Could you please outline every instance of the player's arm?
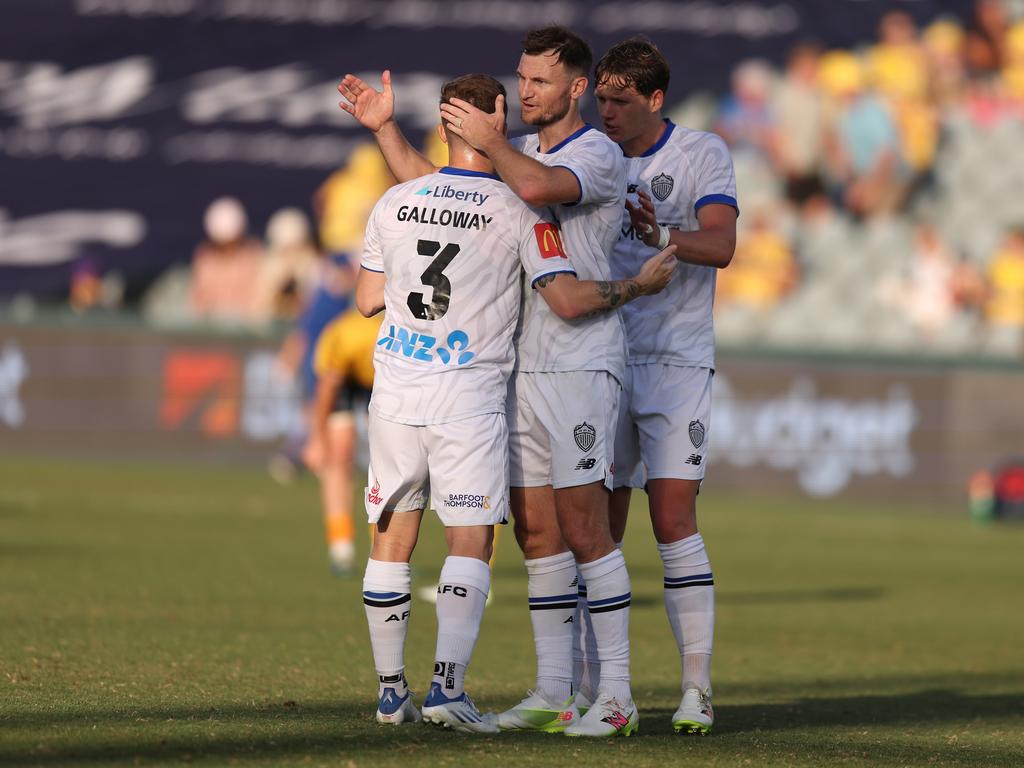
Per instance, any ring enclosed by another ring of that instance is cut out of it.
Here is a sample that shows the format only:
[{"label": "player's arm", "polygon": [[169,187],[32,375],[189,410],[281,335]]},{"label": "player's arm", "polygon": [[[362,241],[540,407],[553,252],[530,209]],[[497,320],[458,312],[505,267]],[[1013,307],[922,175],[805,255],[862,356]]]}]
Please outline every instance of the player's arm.
[{"label": "player's arm", "polygon": [[441,115],[448,130],[460,136],[473,147],[485,153],[494,165],[497,173],[515,194],[530,206],[539,207],[564,203],[577,203],[583,194],[581,184],[575,173],[563,166],[549,167],[519,152],[507,139],[500,125],[496,124],[495,117],[504,115],[504,96],[497,96],[494,115],[483,112],[468,102],[457,98],[441,105]]},{"label": "player's arm", "polygon": [[394,120],[394,95],[391,84],[391,74],[388,69],[381,74],[382,90],[378,91],[354,75],[347,74],[338,86],[338,90],[346,100],[339,102],[339,106],[354,117],[358,122],[371,131],[393,176],[401,183],[435,172],[437,168],[410,144]]},{"label": "player's arm", "polygon": [[635,231],[642,236],[643,242],[652,247],[676,246],[676,259],[686,263],[723,269],[728,266],[735,252],[737,211],[732,205],[720,203],[707,203],[696,212],[700,228],[695,231],[683,231],[662,226],[657,221],[654,205],[649,196],[639,190],[638,195],[639,205],[634,206],[627,200],[626,205]]},{"label": "player's arm", "polygon": [[646,261],[638,274],[625,280],[609,281],[579,280],[573,272],[559,272],[543,275],[535,281],[534,286],[555,313],[563,319],[570,320],[590,316],[620,307],[640,296],[656,294],[665,288],[676,268],[675,246],[670,246]]},{"label": "player's arm", "polygon": [[364,267],[360,269],[356,284],[355,299],[358,311],[365,317],[371,317],[384,309],[385,281],[385,274]]}]

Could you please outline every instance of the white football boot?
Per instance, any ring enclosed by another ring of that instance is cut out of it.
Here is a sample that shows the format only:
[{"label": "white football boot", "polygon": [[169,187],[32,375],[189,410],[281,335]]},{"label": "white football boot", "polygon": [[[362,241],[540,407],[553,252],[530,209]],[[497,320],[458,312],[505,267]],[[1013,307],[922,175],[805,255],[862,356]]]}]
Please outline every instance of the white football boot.
[{"label": "white football boot", "polygon": [[683,696],[679,707],[672,717],[673,728],[677,732],[706,735],[712,730],[714,715],[712,705],[711,688],[701,690],[697,684],[690,682],[685,682],[683,688]]},{"label": "white football boot", "polygon": [[627,737],[638,731],[638,711],[633,701],[619,702],[609,694],[601,693],[585,715],[575,724],[566,728],[564,732],[567,736],[609,737],[620,736]]}]

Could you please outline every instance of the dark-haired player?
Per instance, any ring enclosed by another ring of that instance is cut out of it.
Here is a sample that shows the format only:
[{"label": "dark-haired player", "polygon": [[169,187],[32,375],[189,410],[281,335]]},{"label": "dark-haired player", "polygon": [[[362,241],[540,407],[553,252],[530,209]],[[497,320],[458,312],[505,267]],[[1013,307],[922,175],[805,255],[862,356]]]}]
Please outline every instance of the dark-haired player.
[{"label": "dark-haired player", "polygon": [[633,38],[611,48],[596,65],[596,95],[605,133],[622,147],[628,165],[628,212],[612,257],[613,273],[627,273],[655,249],[675,244],[680,267],[665,292],[638,301],[623,309],[629,352],[615,448],[615,486],[612,528],[619,542],[624,532],[631,488],[645,487],[649,497],[650,515],[663,564],[665,608],[678,645],[682,664],[682,701],[672,720],[676,731],[708,733],[712,726],[710,667],[714,621],[713,574],[696,521],[696,497],[706,468],[714,358],[712,309],[717,269],[727,267],[734,253],[738,210],[732,160],[724,141],[712,133],[688,130],[661,117],[670,72],[665,58],[651,42]]}]

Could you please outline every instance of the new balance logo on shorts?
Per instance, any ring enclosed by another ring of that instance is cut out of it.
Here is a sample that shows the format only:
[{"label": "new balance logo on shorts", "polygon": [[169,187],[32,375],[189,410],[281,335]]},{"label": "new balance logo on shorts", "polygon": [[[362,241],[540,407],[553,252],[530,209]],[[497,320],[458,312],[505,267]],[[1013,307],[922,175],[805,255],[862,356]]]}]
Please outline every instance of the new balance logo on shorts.
[{"label": "new balance logo on shorts", "polygon": [[685,463],[690,464],[696,466],[700,466],[702,462],[702,457],[698,454],[691,454],[688,458]]},{"label": "new balance logo on shorts", "polygon": [[590,470],[595,466],[596,462],[596,458],[586,458],[579,461],[574,470]]}]

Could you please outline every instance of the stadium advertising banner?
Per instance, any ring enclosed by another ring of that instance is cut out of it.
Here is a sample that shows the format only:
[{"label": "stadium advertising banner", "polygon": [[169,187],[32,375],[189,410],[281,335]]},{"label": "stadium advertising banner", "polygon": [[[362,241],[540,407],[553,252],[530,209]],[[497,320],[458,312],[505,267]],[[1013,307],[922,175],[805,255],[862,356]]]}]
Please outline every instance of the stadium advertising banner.
[{"label": "stadium advertising banner", "polygon": [[[707,482],[724,489],[796,491],[810,496],[921,501],[947,508],[962,507],[968,477],[978,469],[990,469],[1019,454],[1019,436],[1024,429],[1024,366],[985,370],[927,365],[777,357],[760,359],[723,353],[714,384],[714,407],[707,429],[712,451]],[[301,430],[300,406],[292,378],[277,366],[276,347],[265,340],[193,335],[156,334],[141,328],[78,329],[0,325],[0,455],[101,455],[120,458],[261,462],[289,435]]]},{"label": "stadium advertising banner", "polygon": [[[811,37],[831,46],[850,46],[873,37],[879,16],[895,6],[924,21],[944,12],[967,17],[972,0],[886,2],[882,0],[768,0],[656,2],[549,0],[88,0],[5,0],[0,11],[0,299],[25,291],[48,297],[63,296],[74,260],[87,256],[126,275],[130,298],[170,264],[187,262],[201,235],[202,212],[215,197],[231,194],[242,199],[258,234],[273,211],[285,206],[309,207],[313,192],[366,136],[337,106],[336,84],[348,70],[375,82],[383,68],[393,69],[399,121],[415,143],[436,124],[439,86],[451,76],[479,70],[500,77],[514,96],[519,42],[526,28],[554,23],[569,25],[589,39],[598,55],[616,42],[637,33],[647,34],[665,50],[673,69],[669,106],[696,92],[726,93],[733,64],[743,58],[761,55],[779,64],[792,44]],[[591,121],[597,119],[590,101],[584,111]]]}]

